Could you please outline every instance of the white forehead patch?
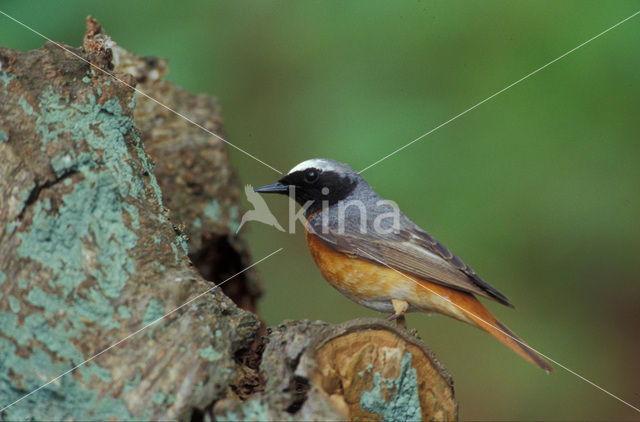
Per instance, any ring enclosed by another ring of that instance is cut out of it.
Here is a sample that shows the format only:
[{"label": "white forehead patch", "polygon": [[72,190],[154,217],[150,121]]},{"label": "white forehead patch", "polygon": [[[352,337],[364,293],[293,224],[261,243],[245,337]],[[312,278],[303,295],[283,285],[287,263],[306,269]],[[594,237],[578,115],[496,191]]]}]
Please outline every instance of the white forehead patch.
[{"label": "white forehead patch", "polygon": [[334,171],[339,172],[341,169],[334,162],[324,159],[309,159],[298,164],[289,171],[289,175],[291,173],[309,168],[315,168],[327,171]]}]

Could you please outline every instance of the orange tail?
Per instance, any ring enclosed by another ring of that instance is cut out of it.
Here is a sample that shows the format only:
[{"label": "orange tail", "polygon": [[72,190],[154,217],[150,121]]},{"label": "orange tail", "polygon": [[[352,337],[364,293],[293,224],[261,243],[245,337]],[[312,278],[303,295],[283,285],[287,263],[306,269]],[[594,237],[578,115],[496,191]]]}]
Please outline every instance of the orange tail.
[{"label": "orange tail", "polygon": [[532,349],[490,313],[488,309],[483,306],[481,302],[474,297],[470,295],[472,299],[465,301],[463,308],[470,312],[465,312],[468,318],[472,320],[475,325],[488,333],[527,360],[546,371],[553,372],[554,370],[550,363],[539,354]]},{"label": "orange tail", "polygon": [[546,371],[553,372],[553,367],[541,356],[527,345],[492,315],[488,309],[472,294],[453,289],[419,279],[413,279],[425,289],[417,291],[416,304],[432,312],[439,312],[476,326],[487,332],[530,362]]}]

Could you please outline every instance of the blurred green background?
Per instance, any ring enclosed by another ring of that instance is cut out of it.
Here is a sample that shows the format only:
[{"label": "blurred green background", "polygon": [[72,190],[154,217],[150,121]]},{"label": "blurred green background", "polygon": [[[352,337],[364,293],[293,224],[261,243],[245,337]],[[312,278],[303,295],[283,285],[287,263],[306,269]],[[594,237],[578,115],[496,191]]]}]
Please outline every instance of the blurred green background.
[{"label": "blurred green background", "polygon": [[[459,255],[518,306],[515,311],[490,302],[490,309],[533,347],[636,406],[640,406],[640,283],[640,133],[640,20],[638,16],[367,171],[365,176],[381,195],[396,200],[407,215]],[[1,9],[53,39],[80,46],[86,14],[93,14],[120,45],[139,54],[169,58],[170,79],[192,92],[211,93],[220,99],[229,140],[284,172],[306,158],[325,157],[341,160],[359,170],[632,14],[640,3],[628,1],[471,2],[467,1],[347,2],[258,2],[4,1]],[[557,366],[557,372],[548,376],[481,331],[449,319],[415,314],[407,318],[453,375],[462,420],[638,420],[640,414]],[[320,319],[335,323],[376,313],[349,302],[323,280],[306,250],[301,225],[293,236],[254,222],[247,231],[255,260],[284,245],[285,250],[259,266],[267,290],[259,311],[271,326],[287,319]],[[23,50],[40,47],[42,38],[0,15],[0,44]],[[279,174],[231,149],[232,160],[243,181],[257,186],[275,181]],[[285,198],[268,197],[273,212],[286,226],[287,204]]]}]

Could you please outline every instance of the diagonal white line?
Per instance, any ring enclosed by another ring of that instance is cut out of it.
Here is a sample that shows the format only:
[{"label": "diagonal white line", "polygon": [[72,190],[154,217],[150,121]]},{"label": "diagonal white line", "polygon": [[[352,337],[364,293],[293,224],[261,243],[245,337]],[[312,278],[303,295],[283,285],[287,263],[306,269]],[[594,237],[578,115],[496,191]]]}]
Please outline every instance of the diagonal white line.
[{"label": "diagonal white line", "polygon": [[0,10],[0,13],[22,26],[50,42],[70,54],[88,64],[92,67],[113,78],[122,84],[150,100],[187,121],[209,134],[217,138],[230,146],[278,173],[282,174],[282,172],[268,164],[241,148],[233,144],[189,118],[166,105],[137,88],[127,83],[113,74],[95,65],[79,55],[59,43],[54,41],[31,27]]},{"label": "diagonal white line", "polygon": [[117,346],[151,326],[157,323],[171,314],[186,306],[206,294],[219,287],[225,283],[255,266],[284,249],[280,248],[233,275],[216,285],[210,288],[174,309],[164,315],[149,323],[115,343],[106,348],[79,364],[75,366],[32,391],[11,403],[0,409],[0,416],[5,410],[33,394],[64,376],[89,362],[106,352]]},{"label": "diagonal white line", "polygon": [[502,329],[494,325],[473,313],[453,302],[448,298],[441,295],[421,284],[412,278],[381,261],[369,253],[358,248],[357,249],[358,251],[365,254],[378,263],[396,272],[426,290],[455,306],[467,314],[472,316],[483,322],[485,324],[496,329],[515,341],[552,362],[563,369],[612,397],[636,411],[640,413],[640,409],[603,388],[581,375],[528,345],[519,339],[506,332]]},{"label": "diagonal white line", "polygon": [[401,151],[453,121],[464,115],[507,90],[549,66],[568,55],[620,25],[631,19],[640,13],[640,10],[584,42],[551,61],[514,82],[499,91],[488,97],[462,112],[453,117],[401,147],[381,158],[372,164],[366,167],[359,172],[362,173],[372,167]]}]

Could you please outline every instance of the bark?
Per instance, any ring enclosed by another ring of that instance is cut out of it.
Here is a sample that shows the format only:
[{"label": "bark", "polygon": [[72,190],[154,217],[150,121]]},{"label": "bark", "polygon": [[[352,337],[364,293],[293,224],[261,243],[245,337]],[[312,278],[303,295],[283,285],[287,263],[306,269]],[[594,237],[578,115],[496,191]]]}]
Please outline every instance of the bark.
[{"label": "bark", "polygon": [[[118,78],[120,82],[52,43],[27,53],[0,47],[0,405],[0,419],[300,419],[456,419],[452,380],[423,342],[383,320],[356,320],[337,327],[323,322],[291,321],[267,330],[254,313],[263,285],[252,269],[173,312],[178,307],[251,264],[246,242],[235,234],[240,214],[240,183],[228,161],[226,144],[122,83],[133,86],[213,132],[222,135],[220,108],[212,97],[191,94],[162,79],[167,63],[159,59],[138,57],[115,44],[90,17],[82,48],[64,47]],[[122,339],[128,339],[13,405],[19,399]],[[152,322],[143,332],[126,337]]]}]

